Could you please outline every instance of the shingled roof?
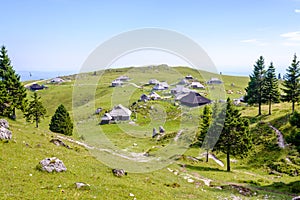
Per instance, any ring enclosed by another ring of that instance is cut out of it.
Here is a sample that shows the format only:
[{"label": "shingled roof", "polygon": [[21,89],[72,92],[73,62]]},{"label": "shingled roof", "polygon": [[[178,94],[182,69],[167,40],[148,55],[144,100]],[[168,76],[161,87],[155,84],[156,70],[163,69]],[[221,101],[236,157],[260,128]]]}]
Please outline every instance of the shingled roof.
[{"label": "shingled roof", "polygon": [[208,99],[202,96],[198,93],[193,91],[190,92],[189,93],[189,94],[185,96],[180,99],[181,104],[184,105],[191,107],[194,107],[204,105],[212,102]]}]

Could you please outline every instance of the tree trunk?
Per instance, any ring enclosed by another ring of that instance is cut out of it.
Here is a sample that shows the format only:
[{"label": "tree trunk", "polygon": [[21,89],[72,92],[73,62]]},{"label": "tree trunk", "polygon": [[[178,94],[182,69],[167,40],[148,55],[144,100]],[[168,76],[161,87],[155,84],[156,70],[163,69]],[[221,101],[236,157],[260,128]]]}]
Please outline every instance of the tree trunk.
[{"label": "tree trunk", "polygon": [[36,128],[38,128],[38,116],[35,117],[36,124]]},{"label": "tree trunk", "polygon": [[230,155],[228,150],[227,153],[227,171],[230,172]]},{"label": "tree trunk", "polygon": [[269,115],[271,115],[271,100],[269,98]]},{"label": "tree trunk", "polygon": [[258,108],[259,106],[258,111],[258,115],[261,115],[261,102],[259,102],[259,104]]},{"label": "tree trunk", "polygon": [[293,102],[292,100],[292,114],[294,114],[295,104],[294,100]]},{"label": "tree trunk", "polygon": [[207,150],[206,155],[206,162],[208,162],[208,156],[209,158],[208,154],[208,151],[210,150],[206,149]]}]

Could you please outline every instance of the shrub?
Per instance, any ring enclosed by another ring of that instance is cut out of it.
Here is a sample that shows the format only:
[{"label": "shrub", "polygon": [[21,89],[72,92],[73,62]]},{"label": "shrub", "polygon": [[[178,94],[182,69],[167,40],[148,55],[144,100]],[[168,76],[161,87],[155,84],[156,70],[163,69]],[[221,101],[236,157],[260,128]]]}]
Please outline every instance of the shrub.
[{"label": "shrub", "polygon": [[68,112],[65,107],[61,104],[57,109],[52,117],[51,121],[49,125],[49,129],[53,132],[60,133],[67,135],[72,135],[73,129],[73,123],[70,118],[70,116]]},{"label": "shrub", "polygon": [[299,114],[296,110],[293,115],[292,114],[289,121],[292,126],[297,126],[297,128],[300,128],[300,112]]}]

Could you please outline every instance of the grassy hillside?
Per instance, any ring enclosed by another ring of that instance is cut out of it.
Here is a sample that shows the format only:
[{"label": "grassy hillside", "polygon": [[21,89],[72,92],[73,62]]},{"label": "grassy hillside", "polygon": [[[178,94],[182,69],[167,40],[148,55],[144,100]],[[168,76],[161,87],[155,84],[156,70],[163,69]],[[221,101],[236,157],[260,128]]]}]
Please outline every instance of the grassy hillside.
[{"label": "grassy hillside", "polygon": [[[129,106],[138,99],[141,94],[151,91],[151,87],[145,85],[150,77],[163,81],[167,81],[171,85],[178,82],[182,77],[190,74],[203,83],[205,82],[200,73],[190,68],[179,67],[172,69],[161,69],[166,73],[158,73],[155,68],[146,68],[141,71],[132,68],[108,70],[103,72],[81,74],[75,82],[75,76],[65,77],[71,81],[58,85],[47,84],[48,89],[38,92],[41,96],[48,113],[38,128],[22,119],[22,114],[18,113],[17,121],[9,121],[13,137],[11,141],[0,141],[0,165],[1,169],[0,199],[149,199],[233,199],[238,197],[242,199],[290,199],[299,193],[299,176],[291,176],[286,173],[269,174],[271,164],[285,167],[292,164],[285,163],[286,158],[300,158],[292,149],[278,149],[276,141],[276,134],[266,125],[270,123],[285,134],[289,134],[290,126],[287,119],[290,111],[290,105],[286,103],[274,104],[273,115],[267,115],[267,106],[263,106],[263,113],[262,117],[256,117],[257,107],[241,106],[242,115],[250,120],[252,134],[256,134],[259,140],[249,156],[243,159],[232,158],[232,173],[225,172],[226,168],[219,165],[211,159],[206,163],[203,158],[197,157],[204,152],[197,147],[192,147],[175,156],[172,163],[153,172],[137,173],[132,173],[120,178],[113,175],[110,167],[99,161],[99,156],[108,156],[104,153],[94,153],[79,145],[63,139],[72,148],[70,149],[50,143],[51,139],[62,135],[49,132],[48,125],[51,118],[59,104],[64,104],[71,114],[74,114],[75,126],[74,135],[70,138],[94,145],[100,145],[92,139],[102,137],[103,141],[109,140],[113,145],[115,149],[121,150],[124,154],[148,152],[150,158],[154,157],[169,144],[173,141],[174,134],[181,128],[189,129],[192,135],[194,130],[189,128],[198,123],[201,109],[191,110],[180,110],[171,102],[160,101],[137,104],[137,112],[136,125],[130,125],[126,123],[98,126],[101,115],[94,115],[95,108],[100,107],[108,111],[114,104],[121,103]],[[62,160],[65,164],[68,170],[62,173],[50,173],[42,172],[36,169],[38,162],[45,158],[54,156]],[[233,90],[234,94],[225,94],[233,99],[242,96],[235,91],[243,91],[247,84],[248,77],[221,76],[226,90]],[[142,89],[129,84],[119,88],[110,87],[110,82],[121,75],[127,75],[133,79],[129,82],[142,87]],[[159,141],[151,138],[152,128],[163,124],[168,137]],[[84,182],[90,184],[90,190],[81,190],[75,189],[74,182]],[[245,196],[238,191],[247,189],[251,190],[251,196]],[[83,88],[74,98],[74,86]],[[225,155],[218,153],[217,157],[225,163]],[[191,115],[178,115],[182,112],[189,112]],[[154,106],[153,114],[149,110],[150,106]],[[183,119],[185,126],[180,126]],[[94,96],[86,96],[93,92]],[[161,93],[162,97],[169,95]],[[163,108],[161,114],[158,108]],[[28,91],[29,96],[33,93]],[[121,166],[122,162],[116,164]]]}]

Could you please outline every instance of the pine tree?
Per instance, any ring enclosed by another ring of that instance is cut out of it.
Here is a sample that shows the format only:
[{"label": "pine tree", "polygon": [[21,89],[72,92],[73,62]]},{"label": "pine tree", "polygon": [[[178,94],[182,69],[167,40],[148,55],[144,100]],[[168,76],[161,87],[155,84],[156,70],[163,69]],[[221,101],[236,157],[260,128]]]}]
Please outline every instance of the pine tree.
[{"label": "pine tree", "polygon": [[37,94],[35,91],[32,97],[32,101],[30,101],[28,106],[25,110],[25,112],[24,117],[25,117],[27,121],[31,122],[35,121],[36,125],[36,128],[38,128],[38,124],[43,117],[44,119],[45,113],[46,115],[46,110],[41,101],[41,97],[37,95]]},{"label": "pine tree", "polygon": [[[203,113],[201,125],[201,129],[198,140],[199,140],[201,144],[202,142],[202,145],[207,146],[204,143],[204,139],[207,134],[211,121],[212,113],[210,107],[206,105],[204,108]],[[206,162],[208,162],[208,154],[209,148],[207,147],[205,148],[207,152],[206,158]]]},{"label": "pine tree", "polygon": [[72,135],[73,127],[73,122],[72,122],[69,114],[65,107],[61,104],[56,110],[54,115],[52,117],[51,121],[49,125],[49,129],[53,132],[60,133],[67,135]]},{"label": "pine tree", "polygon": [[5,90],[6,96],[6,100],[7,102],[1,106],[3,109],[2,115],[4,115],[14,119],[16,118],[16,109],[24,110],[26,106],[26,90],[24,86],[22,84],[20,80],[20,76],[15,72],[11,64],[10,58],[8,57],[6,48],[3,46],[1,47],[0,56],[0,79],[6,91]]},{"label": "pine tree", "polygon": [[278,81],[276,77],[275,70],[275,69],[272,62],[271,62],[269,67],[268,68],[266,72],[265,81],[265,92],[266,98],[268,102],[269,106],[269,115],[271,115],[271,104],[274,102],[279,102],[280,93],[279,92]]},{"label": "pine tree", "polygon": [[300,75],[300,70],[299,61],[297,61],[297,57],[295,53],[291,66],[290,66],[286,69],[287,72],[284,77],[284,81],[283,84],[284,88],[281,90],[283,90],[285,94],[282,97],[283,101],[292,102],[292,113],[294,113],[295,107],[295,103],[299,101],[300,97],[300,79],[299,81]]},{"label": "pine tree", "polygon": [[245,100],[245,101],[251,105],[256,104],[258,104],[258,115],[261,115],[261,106],[264,101],[264,87],[265,69],[264,59],[261,55],[260,58],[257,60],[255,65],[254,66],[253,74],[251,75],[250,76],[250,80],[246,89],[247,95],[246,93]]},{"label": "pine tree", "polygon": [[215,150],[220,151],[226,154],[227,156],[227,171],[230,171],[230,155],[242,157],[246,154],[251,147],[251,139],[249,133],[249,121],[246,119],[241,117],[241,115],[237,109],[235,109],[233,104],[229,98],[227,99],[226,112],[226,117],[222,131],[218,141],[215,147]]},{"label": "pine tree", "polygon": [[213,104],[211,117],[210,121],[211,121],[205,137],[203,141],[202,146],[201,148],[205,149],[207,154],[206,155],[206,161],[208,161],[208,151],[213,149],[217,142],[219,138],[221,132],[223,128],[225,116],[226,114],[226,104],[216,102],[216,103]]}]

